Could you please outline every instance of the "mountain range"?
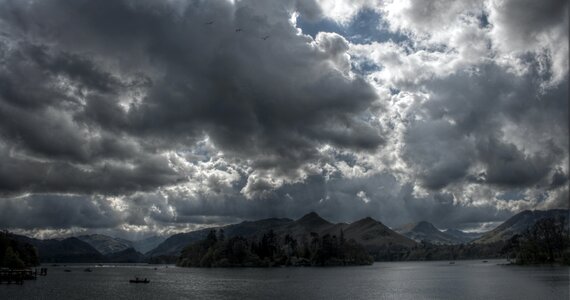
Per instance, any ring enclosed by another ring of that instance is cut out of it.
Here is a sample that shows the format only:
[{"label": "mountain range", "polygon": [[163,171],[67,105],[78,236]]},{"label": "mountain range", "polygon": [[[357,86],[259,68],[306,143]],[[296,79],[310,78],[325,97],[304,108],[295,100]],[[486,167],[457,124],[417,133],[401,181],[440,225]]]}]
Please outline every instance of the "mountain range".
[{"label": "mountain range", "polygon": [[105,256],[98,251],[91,245],[75,237],[73,237],[62,239],[50,239],[44,240],[32,238],[20,235],[12,235],[11,237],[16,240],[29,244],[35,247],[39,255],[40,262],[47,263],[69,262],[71,263],[94,262],[101,262],[105,261]]},{"label": "mountain range", "polygon": [[506,240],[512,237],[516,234],[519,234],[532,226],[538,221],[547,218],[564,219],[565,227],[568,228],[568,221],[570,217],[568,209],[554,209],[545,211],[537,210],[532,211],[528,210],[522,212],[512,217],[494,229],[484,234],[479,238],[473,241],[474,243],[485,244]]},{"label": "mountain range", "polygon": [[163,242],[167,238],[160,236],[153,236],[137,241],[132,241],[100,234],[93,234],[89,235],[83,235],[76,237],[79,239],[89,244],[104,255],[121,252],[130,248],[131,248],[143,254],[153,249]]},{"label": "mountain range", "polygon": [[273,218],[254,221],[245,221],[241,223],[215,228],[209,228],[187,233],[175,234],[147,254],[148,258],[159,257],[177,257],[186,246],[194,242],[204,239],[212,229],[222,229],[227,237],[242,236],[249,238],[258,237],[270,230],[279,236],[289,235],[298,240],[309,239],[312,234],[340,236],[341,232],[347,240],[352,239],[365,247],[369,252],[373,254],[388,250],[399,251],[414,246],[416,242],[395,232],[380,222],[368,217],[350,224],[344,223],[334,224],[322,218],[316,212],[311,212],[297,220],[282,218]]},{"label": "mountain range", "polygon": [[12,235],[19,241],[30,244],[36,248],[42,262],[139,262],[170,263],[176,260],[184,248],[191,244],[205,239],[211,230],[223,231],[226,237],[242,236],[254,240],[272,230],[279,239],[288,235],[300,241],[309,240],[316,235],[342,236],[347,240],[353,240],[364,247],[376,260],[391,260],[410,259],[410,249],[423,256],[423,251],[416,251],[424,242],[437,246],[465,244],[469,248],[473,257],[477,257],[477,252],[486,249],[480,253],[487,254],[497,250],[501,243],[534,225],[537,221],[546,218],[564,218],[567,226],[569,217],[569,210],[556,209],[545,211],[524,211],[512,217],[496,228],[486,233],[469,233],[454,229],[440,230],[430,223],[425,221],[407,225],[394,230],[369,217],[350,223],[332,223],[324,219],[313,211],[296,220],[285,218],[272,218],[253,221],[244,221],[240,223],[176,234],[166,238],[157,236],[134,242],[128,240],[97,234],[59,239],[40,240],[19,235]]},{"label": "mountain range", "polygon": [[275,218],[252,221],[245,221],[241,223],[173,235],[157,247],[147,253],[147,258],[160,257],[177,257],[186,246],[197,241],[203,240],[212,229],[223,229],[228,237],[240,235],[249,238],[261,235],[270,230],[281,236],[288,234],[297,239],[307,238],[311,233],[337,235],[344,234],[345,239],[352,239],[361,244],[378,260],[401,258],[401,253],[407,249],[416,248],[421,241],[436,245],[453,245],[468,244],[472,256],[476,257],[478,251],[486,255],[501,247],[495,243],[506,241],[516,233],[520,233],[533,225],[540,219],[554,217],[558,218],[563,217],[568,220],[568,210],[557,209],[545,211],[524,211],[515,215],[494,230],[484,233],[466,232],[452,228],[442,231],[429,222],[424,221],[409,225],[393,230],[378,221],[368,217],[352,223],[332,223],[322,218],[314,212],[309,213],[297,220],[283,218],[279,219]]},{"label": "mountain range", "polygon": [[467,232],[460,230],[452,228],[451,228],[444,231],[443,232],[448,235],[454,237],[456,241],[459,241],[459,243],[467,243],[475,240],[482,236],[483,233],[479,232]]},{"label": "mountain range", "polygon": [[102,254],[106,255],[123,251],[130,248],[133,248],[133,242],[127,240],[121,239],[99,234],[93,234],[91,235],[86,235],[78,236],[77,238],[82,241],[86,242]]},{"label": "mountain range", "polygon": [[145,260],[145,255],[138,250],[151,247],[155,247],[165,239],[161,237],[152,237],[136,242],[131,241],[99,234],[85,235],[60,239],[44,239],[46,240],[32,238],[21,235],[10,234],[10,237],[18,241],[31,245],[36,248],[41,262],[48,263],[72,262],[79,263],[96,262],[101,263],[105,262],[110,263],[137,262],[141,262]]},{"label": "mountain range", "polygon": [[453,228],[442,231],[435,227],[433,224],[426,221],[420,221],[422,222],[408,224],[396,229],[397,232],[410,238],[418,242],[426,241],[433,244],[448,245],[467,243],[472,241],[480,237],[482,233],[469,233]]}]

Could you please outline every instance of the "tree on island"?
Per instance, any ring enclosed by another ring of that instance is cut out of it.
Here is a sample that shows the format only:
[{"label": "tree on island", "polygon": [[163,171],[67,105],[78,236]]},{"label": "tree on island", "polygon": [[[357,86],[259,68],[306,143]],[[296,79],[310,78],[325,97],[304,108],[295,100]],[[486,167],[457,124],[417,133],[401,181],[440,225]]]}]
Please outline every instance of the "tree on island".
[{"label": "tree on island", "polygon": [[272,229],[265,233],[258,239],[254,237],[248,239],[241,236],[235,236],[228,239],[220,239],[220,232],[216,238],[216,233],[213,229],[204,240],[193,244],[185,248],[177,262],[178,266],[193,267],[260,267],[283,266],[321,266],[344,265],[363,265],[370,264],[374,261],[364,248],[353,240],[345,241],[343,236],[340,240],[334,235],[327,234],[322,237],[315,233],[311,234],[310,243],[305,238],[300,242],[289,234],[280,237]]}]

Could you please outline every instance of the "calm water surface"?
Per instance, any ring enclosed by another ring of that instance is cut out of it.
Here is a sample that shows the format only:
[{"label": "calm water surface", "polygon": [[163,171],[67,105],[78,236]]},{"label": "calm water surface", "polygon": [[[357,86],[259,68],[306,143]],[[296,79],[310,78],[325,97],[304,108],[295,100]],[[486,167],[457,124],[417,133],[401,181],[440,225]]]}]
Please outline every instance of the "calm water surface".
[{"label": "calm water surface", "polygon": [[[356,267],[316,268],[236,269],[196,269],[143,265],[126,265],[97,267],[93,265],[72,265],[57,267],[48,266],[48,276],[39,278],[35,281],[26,281],[23,286],[0,284],[0,299],[230,299],[570,299],[570,267],[526,267],[497,265],[503,261],[493,260],[486,263],[479,261],[459,261],[452,265],[447,262],[410,262],[376,263],[372,266]],[[151,279],[150,284],[131,284],[127,281],[136,276]],[[94,271],[90,273],[82,271],[89,266]],[[70,268],[73,272],[63,272]]]}]

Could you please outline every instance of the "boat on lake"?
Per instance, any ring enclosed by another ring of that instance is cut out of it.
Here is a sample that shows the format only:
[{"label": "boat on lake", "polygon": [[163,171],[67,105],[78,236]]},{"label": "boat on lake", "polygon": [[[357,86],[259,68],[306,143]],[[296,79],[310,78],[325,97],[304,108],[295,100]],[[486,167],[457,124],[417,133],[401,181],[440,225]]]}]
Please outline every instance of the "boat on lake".
[{"label": "boat on lake", "polygon": [[141,279],[140,279],[137,277],[134,279],[129,280],[130,283],[150,283],[150,282],[147,278]]}]

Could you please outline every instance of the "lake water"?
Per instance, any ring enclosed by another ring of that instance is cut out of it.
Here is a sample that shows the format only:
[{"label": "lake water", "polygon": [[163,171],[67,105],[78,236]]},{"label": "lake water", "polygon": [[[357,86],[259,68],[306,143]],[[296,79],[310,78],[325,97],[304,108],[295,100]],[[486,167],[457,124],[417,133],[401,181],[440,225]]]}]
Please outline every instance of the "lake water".
[{"label": "lake water", "polygon": [[[205,269],[183,268],[148,265],[122,265],[116,266],[72,265],[57,267],[48,266],[48,276],[39,278],[35,281],[26,281],[23,286],[0,284],[0,299],[210,299],[439,299],[569,299],[570,281],[569,267],[526,267],[497,265],[505,261],[490,260],[487,264],[480,261],[457,261],[454,265],[444,261],[434,262],[410,262],[376,263],[372,266],[354,267],[249,269]],[[132,284],[127,281],[135,276],[147,278],[152,281],[148,284]],[[92,268],[92,273],[82,271],[88,266]],[[73,272],[63,272],[68,268]]]}]

